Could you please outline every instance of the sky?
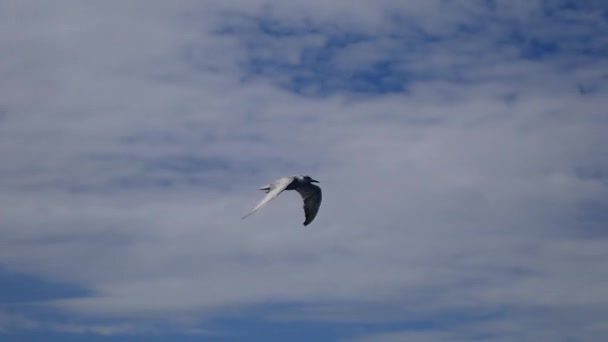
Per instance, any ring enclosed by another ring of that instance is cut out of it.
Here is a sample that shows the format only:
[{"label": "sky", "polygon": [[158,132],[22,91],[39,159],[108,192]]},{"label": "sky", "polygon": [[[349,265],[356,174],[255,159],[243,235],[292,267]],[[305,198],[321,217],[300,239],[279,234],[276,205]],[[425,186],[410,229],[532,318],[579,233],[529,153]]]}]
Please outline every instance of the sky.
[{"label": "sky", "polygon": [[[605,1],[527,0],[405,0],[47,1],[0,1],[0,339],[4,341],[305,341],[371,342],[498,341],[603,341],[608,334],[608,24],[608,5]],[[240,220],[264,195],[258,188],[282,176],[310,174],[323,188],[323,202],[316,220],[306,228],[300,195],[289,190],[255,215]]]}]

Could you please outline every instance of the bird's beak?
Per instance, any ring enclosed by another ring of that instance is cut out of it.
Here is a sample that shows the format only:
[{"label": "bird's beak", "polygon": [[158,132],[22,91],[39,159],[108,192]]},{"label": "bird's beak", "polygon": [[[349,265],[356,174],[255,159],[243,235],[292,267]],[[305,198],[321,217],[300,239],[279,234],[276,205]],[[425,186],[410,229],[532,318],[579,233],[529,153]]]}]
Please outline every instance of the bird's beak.
[{"label": "bird's beak", "polygon": [[313,179],[312,178],[310,182],[313,183],[321,183],[318,181]]}]

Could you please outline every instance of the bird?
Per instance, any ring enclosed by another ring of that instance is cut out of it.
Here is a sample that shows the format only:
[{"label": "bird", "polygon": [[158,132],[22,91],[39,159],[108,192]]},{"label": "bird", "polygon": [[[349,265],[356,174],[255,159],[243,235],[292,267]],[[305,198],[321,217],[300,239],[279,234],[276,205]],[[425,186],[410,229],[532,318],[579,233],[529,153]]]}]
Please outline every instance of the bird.
[{"label": "bird", "polygon": [[322,200],[322,193],[321,188],[313,183],[321,183],[309,176],[299,175],[294,176],[286,176],[258,189],[266,191],[266,195],[252,211],[241,218],[244,219],[265,206],[272,200],[285,190],[295,190],[302,196],[304,203],[305,220],[302,225],[307,226],[313,221],[317,214]]}]

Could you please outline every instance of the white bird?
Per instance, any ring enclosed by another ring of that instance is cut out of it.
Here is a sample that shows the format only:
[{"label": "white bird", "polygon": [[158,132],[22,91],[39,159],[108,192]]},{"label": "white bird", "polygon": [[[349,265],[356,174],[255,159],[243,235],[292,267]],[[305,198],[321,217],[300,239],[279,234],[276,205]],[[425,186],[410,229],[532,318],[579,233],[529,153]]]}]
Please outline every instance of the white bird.
[{"label": "white bird", "polygon": [[322,199],[322,195],[321,188],[311,183],[320,183],[309,176],[297,175],[299,176],[290,176],[279,179],[259,189],[267,192],[265,198],[248,214],[243,217],[243,219],[249,216],[266,205],[272,200],[285,190],[295,190],[302,196],[304,203],[305,220],[303,224],[306,226],[312,222],[317,215]]}]

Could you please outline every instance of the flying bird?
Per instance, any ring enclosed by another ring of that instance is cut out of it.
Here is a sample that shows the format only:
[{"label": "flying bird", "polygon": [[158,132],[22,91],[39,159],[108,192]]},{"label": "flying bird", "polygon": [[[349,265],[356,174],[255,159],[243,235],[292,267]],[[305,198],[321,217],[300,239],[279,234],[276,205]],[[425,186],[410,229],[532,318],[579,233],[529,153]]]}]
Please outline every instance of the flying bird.
[{"label": "flying bird", "polygon": [[313,183],[320,183],[309,176],[297,175],[299,176],[289,176],[281,178],[259,189],[259,190],[263,190],[267,193],[263,200],[248,214],[243,217],[243,219],[249,216],[266,205],[272,200],[285,190],[295,190],[302,196],[304,203],[305,220],[303,224],[306,226],[312,222],[317,215],[322,199],[322,195],[321,188]]}]

